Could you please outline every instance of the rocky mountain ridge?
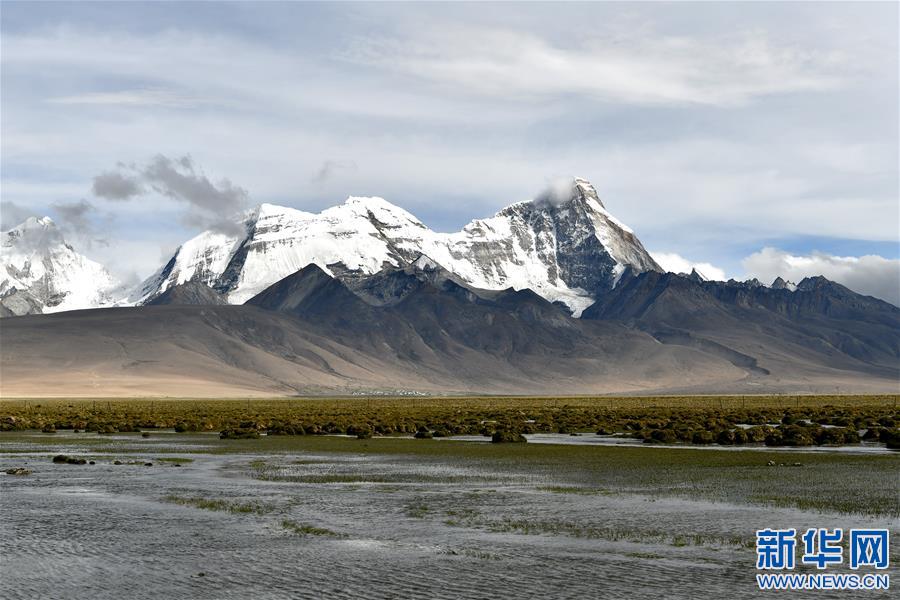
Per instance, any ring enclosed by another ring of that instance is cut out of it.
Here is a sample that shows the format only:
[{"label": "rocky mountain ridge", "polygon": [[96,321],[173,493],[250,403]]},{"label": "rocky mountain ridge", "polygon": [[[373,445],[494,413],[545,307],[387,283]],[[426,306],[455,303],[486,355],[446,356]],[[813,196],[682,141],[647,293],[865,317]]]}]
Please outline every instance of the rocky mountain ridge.
[{"label": "rocky mountain ridge", "polygon": [[661,270],[633,233],[607,211],[590,182],[575,177],[564,189],[509,206],[490,218],[474,220],[457,233],[434,233],[410,213],[378,197],[350,197],[345,203],[316,214],[265,204],[250,212],[242,222],[242,235],[233,236],[206,231],[181,246],[169,262],[134,291],[129,301],[144,304],[171,287],[193,280],[209,286],[232,304],[240,304],[272,284],[312,263],[345,281],[374,274],[385,267],[406,267],[424,255],[469,285],[486,289],[530,289],[552,302],[559,301],[577,315],[601,293],[611,288],[626,267],[638,270]]},{"label": "rocky mountain ridge", "polygon": [[124,292],[120,283],[101,265],[76,252],[65,240],[60,230],[50,217],[31,217],[18,226],[2,233],[0,244],[0,316],[11,316],[44,312],[48,313],[112,305]]},{"label": "rocky mountain ridge", "polygon": [[166,290],[167,301],[156,305],[27,316],[4,321],[0,393],[10,395],[72,394],[141,395],[278,395],[400,393],[600,394],[605,393],[895,393],[900,372],[900,309],[815,277],[800,283],[796,292],[767,288],[754,283],[706,282],[692,276],[626,270],[615,288],[577,318],[530,290],[485,290],[469,286],[422,255],[410,266],[388,268],[347,282],[311,264],[264,289],[243,305],[211,304],[205,296],[210,288],[192,281]]}]

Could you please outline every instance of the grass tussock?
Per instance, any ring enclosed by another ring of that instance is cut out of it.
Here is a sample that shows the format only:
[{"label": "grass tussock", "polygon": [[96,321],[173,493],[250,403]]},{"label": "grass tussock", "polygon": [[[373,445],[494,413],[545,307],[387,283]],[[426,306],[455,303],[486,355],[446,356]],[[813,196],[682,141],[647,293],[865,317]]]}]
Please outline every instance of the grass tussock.
[{"label": "grass tussock", "polygon": [[287,519],[283,519],[281,523],[282,528],[294,534],[306,536],[345,537],[340,534],[326,528],[317,527],[306,523],[302,523]]},{"label": "grass tussock", "polygon": [[175,504],[192,507],[204,510],[215,511],[221,511],[239,514],[255,514],[262,515],[271,513],[274,509],[271,505],[263,504],[256,502],[250,502],[246,503],[229,501],[221,499],[213,499],[201,497],[190,497],[174,495],[168,495],[164,497],[164,501]]}]

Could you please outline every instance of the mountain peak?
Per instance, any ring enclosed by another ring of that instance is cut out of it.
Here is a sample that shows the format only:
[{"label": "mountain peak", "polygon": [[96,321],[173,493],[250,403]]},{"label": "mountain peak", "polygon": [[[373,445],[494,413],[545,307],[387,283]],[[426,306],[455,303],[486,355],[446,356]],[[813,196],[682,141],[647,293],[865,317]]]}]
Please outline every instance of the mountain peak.
[{"label": "mountain peak", "polygon": [[587,204],[591,210],[605,210],[605,207],[600,199],[594,186],[586,179],[579,177],[567,177],[555,180],[529,203],[539,209],[548,209],[568,208],[575,204]]},{"label": "mountain peak", "polygon": [[704,282],[709,280],[694,268],[693,268],[688,276],[692,281],[699,282]]},{"label": "mountain peak", "polygon": [[65,240],[61,232],[50,217],[28,217],[24,222],[4,233],[0,247],[0,263],[4,267],[0,273],[0,312],[19,315],[37,312],[53,312],[97,307],[110,304],[119,284],[103,266],[78,253]]},{"label": "mountain peak", "polygon": [[784,280],[782,277],[778,276],[772,283],[770,287],[777,290],[786,289],[790,291],[794,291],[797,286],[793,283],[789,281]]},{"label": "mountain peak", "polygon": [[343,204],[323,212],[338,211],[349,211],[354,214],[368,218],[372,215],[379,223],[395,226],[401,226],[412,225],[417,228],[426,228],[419,219],[404,209],[380,197],[374,196],[369,197],[359,196],[350,196]]},{"label": "mountain peak", "polygon": [[248,217],[257,221],[275,218],[301,219],[310,217],[313,215],[298,209],[270,203],[263,203],[248,212]]},{"label": "mountain peak", "polygon": [[39,217],[31,216],[26,219],[23,223],[18,226],[18,228],[25,229],[47,229],[56,227],[55,222],[48,216]]},{"label": "mountain peak", "polygon": [[386,209],[398,209],[400,208],[381,197],[375,196],[349,196],[343,204],[351,206],[362,206],[367,208]]},{"label": "mountain peak", "polygon": [[[513,204],[500,211],[496,216],[508,216],[515,213],[542,213],[554,215],[567,213],[578,219],[592,222],[601,229],[613,228],[619,231],[609,236],[614,238],[624,235],[636,240],[633,230],[613,216],[606,208],[593,185],[586,179],[579,177],[569,177],[557,180],[532,200]],[[661,270],[648,255],[646,265],[653,270]],[[630,258],[619,262],[630,263]],[[644,269],[645,265],[641,263],[640,267]],[[642,248],[640,254],[645,253]]]},{"label": "mountain peak", "polygon": [[40,217],[32,216],[6,232],[3,242],[3,247],[17,247],[22,251],[38,252],[45,251],[52,246],[65,244],[62,234],[52,219],[48,216]]},{"label": "mountain peak", "polygon": [[804,278],[796,285],[796,289],[802,291],[812,291],[826,289],[848,291],[846,287],[828,279],[821,275],[816,276],[809,276]]},{"label": "mountain peak", "polygon": [[573,191],[574,191],[583,198],[589,198],[595,200],[603,209],[605,207],[593,185],[586,179],[578,177],[573,177]]},{"label": "mountain peak", "polygon": [[8,232],[19,231],[19,232],[38,231],[44,230],[57,229],[55,222],[48,216],[38,217],[34,216],[30,216],[23,222],[9,229]]}]

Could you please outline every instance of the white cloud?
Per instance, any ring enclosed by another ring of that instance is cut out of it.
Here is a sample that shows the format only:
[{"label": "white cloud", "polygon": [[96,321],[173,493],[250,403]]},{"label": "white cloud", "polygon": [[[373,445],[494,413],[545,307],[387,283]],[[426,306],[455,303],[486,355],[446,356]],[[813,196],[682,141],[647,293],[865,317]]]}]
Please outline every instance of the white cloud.
[{"label": "white cloud", "polygon": [[[455,100],[418,90],[413,86],[397,88],[374,73],[365,77],[347,75],[328,60],[313,60],[304,53],[286,51],[258,39],[252,41],[236,35],[170,30],[140,36],[114,31],[101,35],[76,27],[60,26],[33,32],[4,34],[2,59],[5,77],[14,80],[50,80],[54,93],[41,99],[41,105],[92,108],[146,109],[151,108],[188,109],[200,107],[251,114],[270,113],[290,122],[305,110],[372,118],[405,119],[432,119],[434,123],[472,121],[491,123],[521,116],[521,112],[508,107],[477,106],[477,110],[461,110]],[[118,89],[92,90],[101,79],[105,86],[128,84]]]},{"label": "white cloud", "polygon": [[75,105],[122,106],[155,106],[188,107],[194,106],[204,103],[203,100],[161,89],[136,89],[97,93],[87,93],[51,98],[46,101],[52,104]]},{"label": "white cloud", "polygon": [[857,257],[840,257],[818,252],[803,256],[794,255],[775,248],[767,247],[743,259],[742,264],[748,277],[754,277],[768,284],[778,276],[796,283],[806,277],[820,275],[845,286],[861,294],[874,296],[900,306],[900,259],[889,259],[875,255],[869,255]]},{"label": "white cloud", "polygon": [[675,253],[651,252],[651,255],[662,268],[669,272],[678,273],[689,273],[693,270],[695,270],[708,280],[722,281],[726,280],[726,275],[723,269],[718,268],[707,262],[693,262]]},{"label": "white cloud", "polygon": [[776,145],[744,135],[737,139],[695,138],[601,148],[593,152],[594,166],[587,171],[604,199],[611,199],[613,214],[634,225],[639,236],[648,232],[665,232],[666,241],[650,245],[676,247],[690,255],[684,244],[694,241],[717,244],[752,243],[764,238],[777,239],[801,235],[849,239],[887,241],[896,239],[900,209],[897,202],[897,150],[884,145],[863,143],[858,146],[868,159],[869,173],[847,171],[828,161],[818,161],[807,143]]},{"label": "white cloud", "polygon": [[[470,218],[487,216],[509,203],[530,198],[554,175],[583,175],[594,183],[612,213],[632,226],[645,245],[710,259],[734,275],[748,249],[799,236],[881,241],[898,238],[897,48],[895,7],[787,6],[721,11],[687,3],[671,9],[650,4],[626,10],[603,4],[505,7],[342,5],[308,19],[298,5],[296,19],[272,19],[264,6],[259,23],[283,25],[275,32],[211,22],[193,13],[161,26],[144,23],[141,10],[130,8],[103,27],[87,11],[82,19],[41,17],[34,27],[3,27],[2,198],[44,215],[56,202],[76,202],[91,191],[91,178],[119,161],[139,161],[157,152],[173,157],[189,152],[203,164],[252,191],[253,199],[317,211],[353,195],[381,195],[411,211],[436,230],[455,231]],[[184,203],[160,196],[149,202],[96,201],[97,209],[117,215],[109,235],[113,243],[143,239],[145,253],[127,252],[144,276],[155,266],[159,243],[176,244],[196,233],[179,219]],[[314,20],[315,35],[302,35],[304,20]]]},{"label": "white cloud", "polygon": [[748,31],[710,39],[639,34],[609,39],[600,32],[583,32],[576,46],[555,45],[536,33],[495,29],[450,26],[437,29],[420,28],[405,38],[361,38],[345,57],[353,62],[401,72],[432,81],[454,91],[523,100],[576,93],[596,98],[642,104],[670,104],[741,105],[757,97],[773,94],[829,90],[841,86],[846,78],[845,58],[838,52],[774,43],[761,31]]}]

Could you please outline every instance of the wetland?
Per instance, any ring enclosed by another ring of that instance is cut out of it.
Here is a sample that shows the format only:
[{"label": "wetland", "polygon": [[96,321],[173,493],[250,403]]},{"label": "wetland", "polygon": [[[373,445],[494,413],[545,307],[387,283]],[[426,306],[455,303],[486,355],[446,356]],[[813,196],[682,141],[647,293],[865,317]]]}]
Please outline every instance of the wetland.
[{"label": "wetland", "polygon": [[[735,444],[645,443],[615,423],[684,421],[698,423],[728,415],[752,426],[753,412],[767,423],[808,422],[821,426],[891,428],[895,398],[829,398],[825,399],[733,398],[684,400],[530,399],[401,399],[360,400],[178,401],[33,400],[0,402],[2,422],[30,425],[0,432],[0,552],[3,598],[316,598],[661,597],[756,597],[754,531],[766,527],[889,527],[896,535],[900,509],[900,455],[878,441],[786,447],[766,446],[764,441]],[[524,433],[529,443],[494,443],[483,432],[415,439],[423,424],[431,434],[458,421],[507,430],[519,422],[544,423],[551,420],[556,430]],[[331,434],[266,434],[275,419],[289,427],[344,428]],[[258,431],[261,437],[220,438],[220,430],[241,427]],[[190,419],[213,426],[176,432],[174,425]],[[349,426],[371,425],[371,436],[358,436]],[[385,435],[375,431],[391,423],[406,430]],[[584,441],[608,437],[628,442],[592,443]],[[2,474],[20,468],[28,474]]]}]

